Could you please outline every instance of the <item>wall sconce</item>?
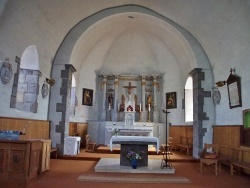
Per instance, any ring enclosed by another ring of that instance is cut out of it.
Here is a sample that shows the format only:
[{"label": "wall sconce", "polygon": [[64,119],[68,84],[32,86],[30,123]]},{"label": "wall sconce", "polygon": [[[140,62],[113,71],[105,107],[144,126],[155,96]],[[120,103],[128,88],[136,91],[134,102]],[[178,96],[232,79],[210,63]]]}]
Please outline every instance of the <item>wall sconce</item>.
[{"label": "wall sconce", "polygon": [[225,85],[226,83],[226,81],[219,81],[215,83],[217,87],[221,87]]},{"label": "wall sconce", "polygon": [[51,78],[46,78],[46,83],[47,83],[51,86],[53,86],[55,82],[55,80]]}]

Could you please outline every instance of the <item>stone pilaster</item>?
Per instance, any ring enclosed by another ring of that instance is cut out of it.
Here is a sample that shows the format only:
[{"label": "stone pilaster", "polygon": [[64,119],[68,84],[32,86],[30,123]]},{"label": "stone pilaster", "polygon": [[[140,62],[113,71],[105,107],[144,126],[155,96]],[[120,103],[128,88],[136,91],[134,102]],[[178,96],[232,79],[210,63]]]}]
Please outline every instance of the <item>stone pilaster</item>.
[{"label": "stone pilaster", "polygon": [[59,114],[59,122],[55,127],[55,132],[60,134],[61,135],[60,140],[60,144],[57,144],[57,148],[59,149],[59,153],[62,155],[63,154],[64,142],[64,138],[68,136],[69,134],[69,126],[70,106],[70,93],[72,85],[72,74],[77,70],[70,64],[66,64],[64,68],[66,68],[61,70],[61,76],[60,74],[61,80],[61,85],[60,85],[58,93],[61,98],[61,102],[57,102],[56,105],[56,111],[58,116]]},{"label": "stone pilaster", "polygon": [[102,103],[103,101],[102,105],[101,120],[104,121],[106,121],[106,104],[105,106],[106,98],[106,94],[107,90],[106,92],[107,80],[107,76],[105,75],[103,75],[102,87],[103,95]]},{"label": "stone pilaster", "polygon": [[193,156],[198,158],[203,148],[203,135],[204,137],[206,130],[207,132],[206,128],[203,128],[203,121],[208,120],[209,120],[209,118],[203,110],[204,102],[204,98],[207,97],[211,97],[211,92],[209,91],[205,91],[202,87],[202,83],[205,79],[205,73],[199,68],[197,68],[193,70],[188,74],[193,77],[193,114],[194,112],[193,121]]}]

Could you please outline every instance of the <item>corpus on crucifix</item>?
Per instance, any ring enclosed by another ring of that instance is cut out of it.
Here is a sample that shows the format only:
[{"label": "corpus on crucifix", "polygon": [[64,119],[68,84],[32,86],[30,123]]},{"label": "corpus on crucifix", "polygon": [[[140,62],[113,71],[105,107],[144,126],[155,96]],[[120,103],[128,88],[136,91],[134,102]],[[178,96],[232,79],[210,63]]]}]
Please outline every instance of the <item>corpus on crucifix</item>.
[{"label": "corpus on crucifix", "polygon": [[131,89],[136,88],[136,86],[132,86],[130,81],[128,86],[123,86],[123,88],[127,88],[128,89],[128,93],[130,96],[131,92]]}]

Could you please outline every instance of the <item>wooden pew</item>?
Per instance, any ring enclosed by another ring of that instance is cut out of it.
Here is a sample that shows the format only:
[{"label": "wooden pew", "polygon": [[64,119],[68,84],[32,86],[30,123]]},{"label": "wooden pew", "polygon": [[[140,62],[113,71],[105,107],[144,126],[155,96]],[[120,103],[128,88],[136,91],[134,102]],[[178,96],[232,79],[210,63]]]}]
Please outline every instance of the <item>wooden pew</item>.
[{"label": "wooden pew", "polygon": [[236,168],[237,169],[239,176],[241,173],[241,169],[250,170],[250,162],[246,161],[244,161],[243,156],[243,155],[247,153],[250,154],[250,149],[243,148],[239,147],[235,147],[224,145],[220,145],[221,150],[221,154],[220,158],[219,165],[224,164],[230,166],[230,174],[233,175]]},{"label": "wooden pew", "polygon": [[175,145],[178,147],[179,147],[180,151],[185,150],[186,150],[187,155],[192,154],[193,144],[193,138],[189,137],[187,137],[181,136],[180,141],[181,142]]}]

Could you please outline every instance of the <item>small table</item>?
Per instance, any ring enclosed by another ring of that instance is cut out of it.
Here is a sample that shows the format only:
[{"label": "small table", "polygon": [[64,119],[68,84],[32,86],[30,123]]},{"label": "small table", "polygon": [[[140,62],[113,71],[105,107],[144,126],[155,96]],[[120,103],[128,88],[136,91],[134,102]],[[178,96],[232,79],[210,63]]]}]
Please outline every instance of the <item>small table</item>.
[{"label": "small table", "polygon": [[156,150],[158,154],[159,142],[159,141],[157,137],[136,136],[112,136],[110,140],[110,150],[112,151],[113,144],[119,144],[121,145],[120,156],[120,165],[123,166],[130,166],[131,164],[129,160],[129,159],[126,158],[125,153],[129,147],[132,150],[138,150],[143,152],[145,154],[142,154],[142,158],[139,162],[138,160],[138,166],[148,166],[148,145],[156,145]]},{"label": "small table", "polygon": [[80,153],[80,143],[81,137],[69,136],[67,137],[65,137],[64,140],[64,155],[76,155]]}]

